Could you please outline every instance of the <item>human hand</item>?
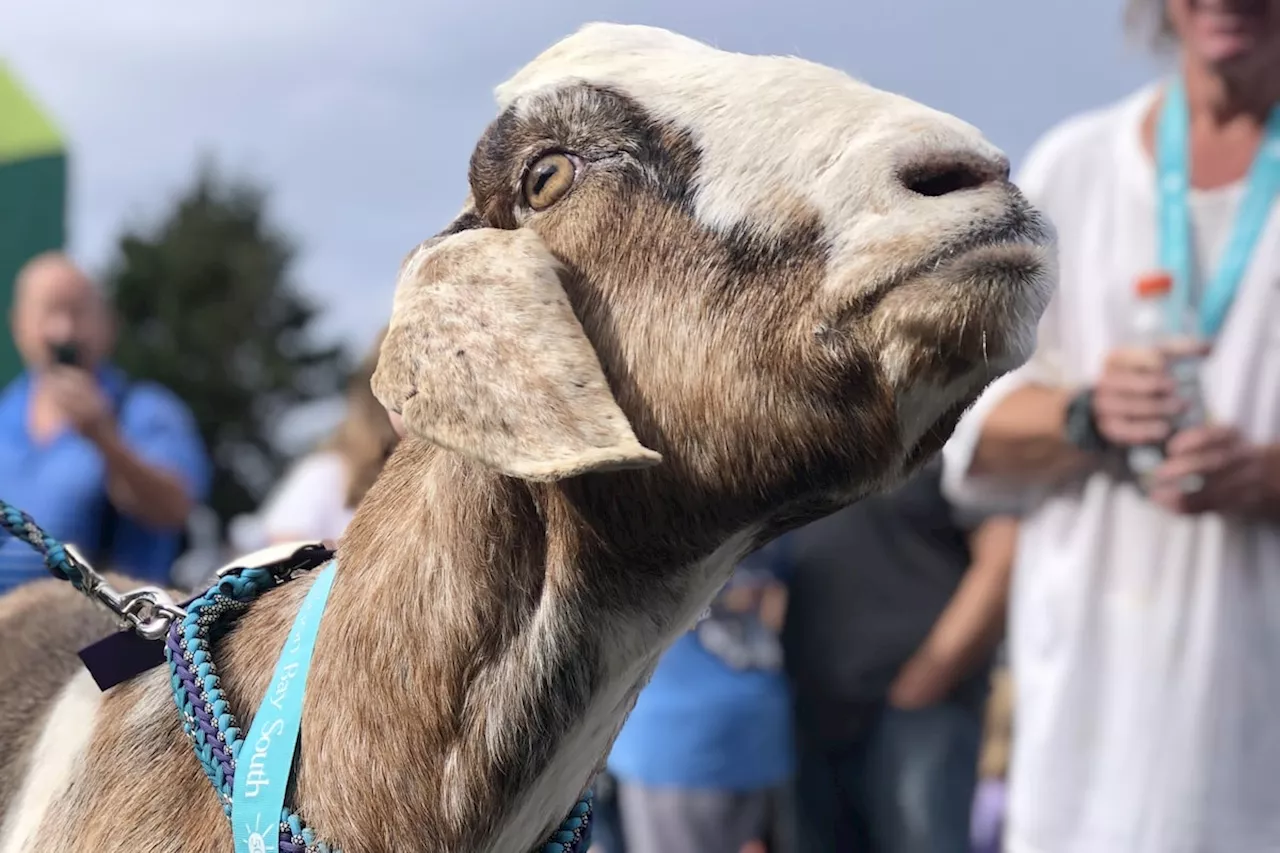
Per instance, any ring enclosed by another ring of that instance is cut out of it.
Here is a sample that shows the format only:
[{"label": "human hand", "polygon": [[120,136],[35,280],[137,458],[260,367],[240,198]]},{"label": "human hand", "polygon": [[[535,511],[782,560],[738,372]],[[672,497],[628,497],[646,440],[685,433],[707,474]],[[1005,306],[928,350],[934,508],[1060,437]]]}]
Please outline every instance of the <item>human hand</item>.
[{"label": "human hand", "polygon": [[108,401],[91,373],[80,368],[68,366],[54,366],[49,369],[42,378],[45,389],[73,429],[90,440],[97,442],[107,433],[114,424],[113,414]]},{"label": "human hand", "polygon": [[[1268,500],[1269,469],[1272,461],[1268,450],[1248,442],[1234,428],[1223,425],[1208,425],[1180,431],[1168,441],[1165,462],[1151,474],[1150,499],[1177,514],[1192,514],[1210,512],[1238,515],[1252,515],[1261,512]],[[1187,492],[1180,485],[1189,477],[1203,478],[1202,488]]]},{"label": "human hand", "polygon": [[902,710],[919,710],[936,704],[945,698],[952,686],[952,668],[923,651],[914,654],[899,671],[890,688],[887,699],[890,706]]},{"label": "human hand", "polygon": [[1187,403],[1178,397],[1176,382],[1167,369],[1167,358],[1177,355],[1204,354],[1208,349],[1203,343],[1181,342],[1164,348],[1122,348],[1114,350],[1108,355],[1101,375],[1094,388],[1093,401],[1094,421],[1100,434],[1110,443],[1119,446],[1132,446],[1164,441],[1171,434],[1171,420],[1186,407]]}]

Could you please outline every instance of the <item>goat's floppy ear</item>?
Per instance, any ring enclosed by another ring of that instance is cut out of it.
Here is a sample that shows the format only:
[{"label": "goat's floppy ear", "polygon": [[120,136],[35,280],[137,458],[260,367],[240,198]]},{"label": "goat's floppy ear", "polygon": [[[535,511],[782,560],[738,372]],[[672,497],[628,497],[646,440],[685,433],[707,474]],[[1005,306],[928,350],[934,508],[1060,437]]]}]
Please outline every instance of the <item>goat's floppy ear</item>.
[{"label": "goat's floppy ear", "polygon": [[375,395],[388,409],[400,413],[406,432],[476,460],[504,474],[527,480],[556,480],[589,472],[650,466],[662,460],[659,454],[642,447],[613,397],[596,354],[574,314],[561,284],[562,266],[532,230],[458,229],[462,222],[424,244],[404,263],[397,286],[394,311],[372,382]]}]

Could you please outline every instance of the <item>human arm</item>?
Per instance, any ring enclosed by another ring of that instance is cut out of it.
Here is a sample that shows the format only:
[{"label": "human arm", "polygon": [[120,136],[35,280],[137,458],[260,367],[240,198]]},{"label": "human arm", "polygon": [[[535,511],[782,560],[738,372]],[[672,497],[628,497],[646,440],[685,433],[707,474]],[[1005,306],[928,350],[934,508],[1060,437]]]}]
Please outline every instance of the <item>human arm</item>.
[{"label": "human arm", "polygon": [[1017,539],[1017,520],[1010,516],[992,516],[969,533],[971,561],[964,577],[923,643],[902,668],[891,686],[888,699],[892,706],[907,709],[926,707],[940,701],[993,651],[1003,635],[1008,591]]},{"label": "human arm", "polygon": [[92,439],[102,454],[106,470],[107,497],[120,513],[148,527],[159,530],[178,530],[184,526],[195,503],[193,492],[180,474],[149,461],[131,449],[117,429],[110,429]]},{"label": "human arm", "polygon": [[128,412],[115,413],[93,375],[75,367],[60,367],[52,370],[41,380],[71,426],[100,451],[104,465],[107,498],[121,514],[151,529],[171,531],[183,528],[195,502],[202,496],[208,484],[208,464],[191,416],[179,402],[167,395],[150,394],[145,400],[135,399]]},{"label": "human arm", "polygon": [[993,407],[982,423],[967,472],[972,475],[1051,481],[1087,467],[1092,461],[1089,454],[1067,440],[1065,427],[1068,408],[1076,391],[1067,388],[1030,383],[1013,390]]},{"label": "human arm", "polygon": [[[1188,351],[1187,344],[1174,344],[1164,348],[1117,348],[1108,354],[1100,376],[1092,386],[1081,389],[1030,382],[1006,396],[986,417],[970,462],[970,473],[1016,478],[1034,482],[1053,482],[1096,466],[1104,450],[1161,441],[1170,436],[1170,419],[1186,405],[1176,397],[1176,385],[1166,368],[1168,357]],[[1083,390],[1086,395],[1079,404],[1100,444],[1093,447],[1072,440],[1069,409]]]}]

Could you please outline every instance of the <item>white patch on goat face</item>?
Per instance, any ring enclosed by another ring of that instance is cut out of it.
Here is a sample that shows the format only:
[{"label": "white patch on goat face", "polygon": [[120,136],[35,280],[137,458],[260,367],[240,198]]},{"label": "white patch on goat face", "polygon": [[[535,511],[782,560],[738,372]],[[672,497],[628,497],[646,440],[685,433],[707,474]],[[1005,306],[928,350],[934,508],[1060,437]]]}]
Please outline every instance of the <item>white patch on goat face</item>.
[{"label": "white patch on goat face", "polygon": [[[548,50],[497,89],[499,108],[532,103],[534,93],[580,83],[611,87],[636,100],[654,119],[688,130],[701,153],[694,208],[700,221],[719,233],[744,224],[766,233],[780,233],[792,225],[797,202],[818,213],[833,251],[833,267],[858,266],[858,254],[902,236],[932,229],[962,230],[986,208],[999,211],[1002,201],[976,205],[973,198],[950,204],[908,192],[899,177],[900,170],[932,161],[962,160],[998,172],[1008,165],[1004,155],[973,127],[952,116],[854,80],[841,71],[797,58],[730,53],[658,28],[592,23]],[[879,266],[913,262],[915,257],[880,259]]]},{"label": "white patch on goat face", "polygon": [[51,807],[67,789],[78,773],[96,726],[96,717],[102,702],[102,693],[87,672],[82,670],[68,682],[51,708],[30,758],[25,778],[10,807],[0,833],[0,853],[34,853],[45,848],[38,833]]},{"label": "white patch on goat face", "polygon": [[[678,636],[691,628],[744,556],[760,531],[748,530],[735,535],[685,575],[687,586],[677,597],[679,607],[662,630],[656,628],[649,613],[635,613],[622,622],[599,620],[594,625],[601,635],[600,645],[605,651],[601,684],[580,724],[563,739],[535,785],[521,800],[518,810],[492,845],[493,851],[526,849],[539,840],[536,835],[549,829],[541,824],[545,815],[568,810],[573,803],[561,803],[558,798],[562,792],[587,785],[601,755],[617,735],[638,694],[652,674],[660,656]],[[564,618],[556,601],[550,599],[539,612],[538,620],[555,620]],[[532,636],[551,636],[555,633],[534,629]]]}]

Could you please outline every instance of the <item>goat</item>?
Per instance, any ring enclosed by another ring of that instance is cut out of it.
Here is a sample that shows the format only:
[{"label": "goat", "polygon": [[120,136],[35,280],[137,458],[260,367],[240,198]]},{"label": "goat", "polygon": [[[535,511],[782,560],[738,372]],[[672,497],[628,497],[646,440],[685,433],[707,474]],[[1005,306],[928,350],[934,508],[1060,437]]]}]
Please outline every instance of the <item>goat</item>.
[{"label": "goat", "polygon": [[[496,90],[499,112],[470,157],[470,194],[458,218],[403,261],[373,389],[408,432],[338,545],[338,575],[317,639],[291,802],[321,837],[348,852],[463,851],[526,853],[546,837],[589,784],[661,652],[698,617],[741,556],[775,536],[897,481],[939,450],[962,412],[989,382],[1027,359],[1054,280],[1053,232],[1008,181],[1008,160],[967,123],[798,58],[737,55],[653,27],[590,24],[545,51]],[[47,581],[0,600],[0,853],[211,853],[232,849],[225,817],[182,736],[164,672],[152,671],[101,694],[75,661],[75,645],[111,629],[73,590]],[[264,595],[218,646],[223,685],[240,720],[252,719],[309,578]]]}]

